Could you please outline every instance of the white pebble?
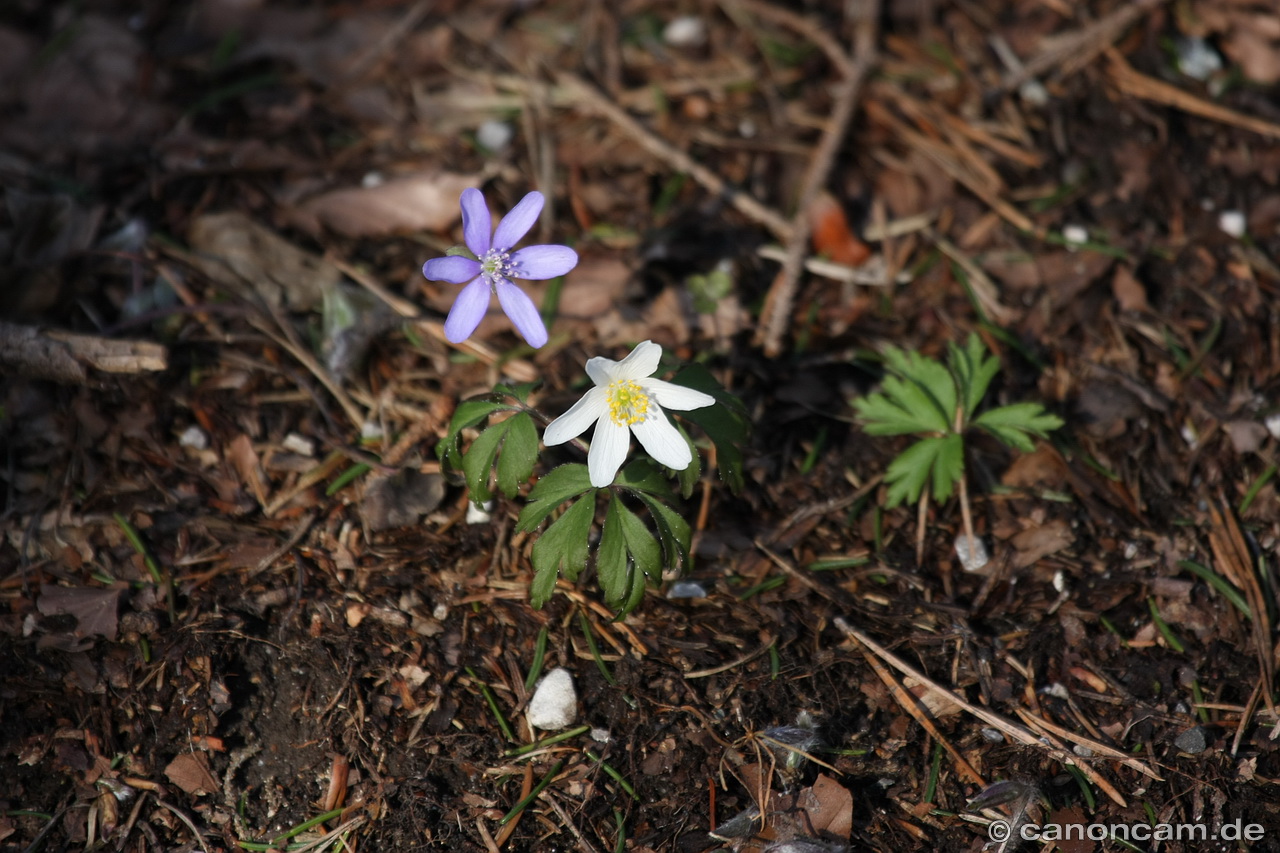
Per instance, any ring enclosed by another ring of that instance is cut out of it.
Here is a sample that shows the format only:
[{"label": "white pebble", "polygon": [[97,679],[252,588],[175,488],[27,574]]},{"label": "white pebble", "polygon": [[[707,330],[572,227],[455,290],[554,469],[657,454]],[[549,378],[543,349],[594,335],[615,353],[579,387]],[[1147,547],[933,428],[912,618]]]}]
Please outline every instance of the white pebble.
[{"label": "white pebble", "polygon": [[207,449],[209,442],[207,434],[198,426],[192,424],[180,435],[179,442],[181,446],[201,450]]},{"label": "white pebble", "polygon": [[981,538],[975,536],[971,542],[963,530],[955,539],[955,551],[965,571],[974,572],[981,570],[990,560],[985,544]]},{"label": "white pebble", "polygon": [[663,32],[663,38],[666,43],[674,47],[697,47],[706,42],[707,32],[705,22],[700,18],[693,16],[682,16],[674,19],[667,24]]},{"label": "white pebble", "polygon": [[1246,232],[1246,221],[1245,214],[1239,210],[1224,210],[1219,215],[1218,224],[1220,229],[1227,234],[1235,238],[1241,238]]},{"label": "white pebble", "polygon": [[305,437],[295,432],[290,432],[286,436],[282,443],[285,449],[303,456],[310,457],[314,456],[315,450],[315,442],[311,439]]},{"label": "white pebble", "polygon": [[556,668],[547,673],[539,682],[531,699],[526,712],[527,720],[533,727],[546,730],[565,728],[573,723],[577,712],[577,695],[571,674],[565,668]]},{"label": "white pebble", "polygon": [[1267,416],[1264,421],[1266,428],[1273,438],[1280,438],[1280,411]]},{"label": "white pebble", "polygon": [[465,523],[470,524],[479,524],[488,523],[491,519],[491,511],[493,507],[493,501],[489,501],[483,504],[473,502],[468,502],[465,518]]},{"label": "white pebble", "polygon": [[1082,226],[1073,224],[1063,227],[1063,238],[1068,245],[1074,246],[1083,245],[1089,241],[1089,237],[1087,229]]},{"label": "white pebble", "polygon": [[514,130],[509,123],[497,120],[487,120],[478,127],[476,135],[476,142],[485,149],[495,153],[500,152],[509,145],[514,135]]}]

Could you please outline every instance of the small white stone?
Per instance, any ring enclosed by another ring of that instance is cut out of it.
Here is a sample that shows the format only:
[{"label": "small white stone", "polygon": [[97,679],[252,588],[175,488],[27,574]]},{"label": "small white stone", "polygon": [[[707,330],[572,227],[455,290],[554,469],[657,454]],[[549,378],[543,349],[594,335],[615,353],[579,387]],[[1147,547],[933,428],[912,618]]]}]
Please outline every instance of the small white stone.
[{"label": "small white stone", "polygon": [[607,729],[599,728],[591,728],[589,735],[592,740],[598,743],[608,743],[611,739],[611,734]]},{"label": "small white stone", "polygon": [[706,24],[701,18],[694,16],[680,16],[670,21],[663,30],[663,38],[666,43],[674,47],[696,47],[705,43],[707,36]]},{"label": "small white stone", "polygon": [[1089,237],[1087,229],[1080,225],[1072,224],[1064,227],[1062,232],[1064,240],[1068,245],[1073,246],[1083,245],[1089,241]]},{"label": "small white stone", "polygon": [[477,128],[476,140],[479,145],[490,152],[501,152],[509,145],[514,136],[514,130],[509,123],[492,119],[484,122]]},{"label": "small white stone", "polygon": [[1239,210],[1224,210],[1219,214],[1218,223],[1220,229],[1227,234],[1235,238],[1239,238],[1245,235],[1247,226],[1245,214]]},{"label": "small white stone", "polygon": [[490,501],[483,504],[479,504],[475,502],[468,502],[465,518],[465,523],[470,524],[479,524],[488,523],[491,519],[491,511],[494,503]]},{"label": "small white stone", "polygon": [[1184,74],[1199,81],[1205,81],[1222,70],[1223,62],[1221,55],[1207,42],[1202,37],[1179,38],[1176,43],[1177,63],[1179,70]]},{"label": "small white stone", "polygon": [[181,446],[201,450],[207,449],[209,442],[207,434],[198,426],[192,424],[183,432],[179,438],[179,442]]},{"label": "small white stone", "polygon": [[285,449],[303,456],[310,457],[314,456],[315,450],[315,442],[311,439],[305,437],[295,432],[290,432],[281,443]]},{"label": "small white stone", "polygon": [[372,440],[381,439],[384,434],[381,426],[376,421],[367,421],[362,424],[361,431],[361,438],[365,440]]},{"label": "small white stone", "polygon": [[572,676],[567,669],[557,668],[547,673],[539,682],[530,701],[526,712],[527,720],[533,727],[546,730],[561,729],[571,725],[576,717],[577,709],[577,696]]},{"label": "small white stone", "polygon": [[1280,438],[1280,411],[1267,416],[1264,421],[1266,428],[1273,438]]},{"label": "small white stone", "polygon": [[362,188],[371,189],[380,186],[385,182],[385,178],[383,174],[375,170],[369,172],[362,176],[361,183]]},{"label": "small white stone", "polygon": [[990,560],[984,541],[979,537],[975,536],[971,544],[965,532],[961,531],[957,536],[955,542],[955,551],[965,571],[974,572],[981,570]]}]

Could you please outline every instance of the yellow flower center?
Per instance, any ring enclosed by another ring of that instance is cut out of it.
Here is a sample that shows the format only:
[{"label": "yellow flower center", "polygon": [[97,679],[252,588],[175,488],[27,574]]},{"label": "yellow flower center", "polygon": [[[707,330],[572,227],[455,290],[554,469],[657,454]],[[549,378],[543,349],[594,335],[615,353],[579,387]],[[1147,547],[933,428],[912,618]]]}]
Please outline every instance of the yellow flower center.
[{"label": "yellow flower center", "polygon": [[615,424],[629,427],[644,421],[648,415],[649,397],[640,385],[630,380],[618,380],[609,384],[607,391],[610,418]]}]

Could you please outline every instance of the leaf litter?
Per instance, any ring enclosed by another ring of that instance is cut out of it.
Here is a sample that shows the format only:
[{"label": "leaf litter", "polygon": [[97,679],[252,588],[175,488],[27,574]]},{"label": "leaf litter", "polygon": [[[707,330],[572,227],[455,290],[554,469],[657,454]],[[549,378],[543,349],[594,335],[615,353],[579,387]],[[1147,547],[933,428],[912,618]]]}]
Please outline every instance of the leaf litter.
[{"label": "leaf litter", "polygon": [[[472,850],[975,850],[994,821],[1263,827],[1252,849],[1276,849],[1275,628],[1277,290],[1280,286],[1280,117],[1267,99],[1280,20],[1267,3],[884,3],[883,15],[740,0],[697,8],[545,2],[299,8],[205,2],[188,17],[154,5],[129,14],[23,1],[0,17],[5,207],[0,216],[4,335],[79,334],[66,367],[42,378],[21,360],[0,362],[0,535],[0,850],[113,843],[119,849],[227,849],[279,839],[322,814],[349,848]],[[586,357],[648,340],[695,357],[747,402],[755,429],[737,498],[708,475],[692,494],[694,599],[652,595],[620,621],[586,584],[558,584],[542,611],[528,607],[531,540],[501,494],[481,517],[431,456],[458,403],[502,381],[544,380],[532,404],[563,412]],[[977,538],[992,549],[983,573],[964,573],[953,545],[963,526],[956,501],[888,508],[881,474],[905,444],[863,432],[851,407],[882,380],[870,353],[888,344],[938,358],[974,330],[1001,363],[991,406],[1038,400],[1067,424],[1028,453],[976,436],[964,448]],[[529,289],[551,321],[549,345],[530,354],[500,316],[487,317],[466,347],[448,348],[441,327],[449,295],[420,277],[421,263],[457,242],[457,193],[481,184],[508,206],[535,188],[549,197],[537,241],[570,241],[583,260],[561,285]],[[525,729],[535,666],[573,671],[580,725],[556,734]],[[163,346],[167,359],[148,370],[138,349],[110,372],[88,355],[127,341]],[[500,151],[479,141],[486,121],[514,131]],[[768,320],[781,335],[770,359],[751,340]],[[851,86],[861,59],[876,70]]]}]

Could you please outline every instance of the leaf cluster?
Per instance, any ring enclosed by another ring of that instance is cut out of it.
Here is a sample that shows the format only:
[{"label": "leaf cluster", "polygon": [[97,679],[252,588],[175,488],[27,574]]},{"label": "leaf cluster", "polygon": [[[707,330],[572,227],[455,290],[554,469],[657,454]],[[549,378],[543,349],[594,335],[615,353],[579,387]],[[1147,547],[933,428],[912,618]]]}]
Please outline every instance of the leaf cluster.
[{"label": "leaf cluster", "polygon": [[[508,498],[515,498],[521,484],[528,481],[538,457],[538,431],[524,403],[534,384],[525,383],[517,386],[499,385],[491,395],[461,403],[456,409],[445,437],[436,445],[436,454],[447,474],[461,472],[466,483],[470,499],[477,503],[485,503],[494,496],[489,477],[496,464],[496,486]],[[490,422],[464,452],[461,448],[461,437],[464,430],[476,427],[486,421]],[[508,415],[496,421],[494,415]]]},{"label": "leaf cluster", "polygon": [[1039,403],[1023,402],[977,412],[1000,366],[976,334],[971,333],[962,347],[949,342],[946,364],[914,351],[887,346],[882,353],[886,374],[879,391],[852,401],[866,432],[872,435],[920,435],[920,439],[896,457],[886,471],[889,506],[918,501],[927,484],[938,501],[947,499],[964,473],[964,434],[970,428],[982,429],[1007,445],[1026,452],[1034,449],[1033,437],[1043,438],[1064,424],[1060,418],[1045,411]]},{"label": "leaf cluster", "polygon": [[[565,502],[570,504],[542,533],[531,550],[535,576],[531,588],[531,604],[539,609],[551,598],[558,576],[574,582],[590,562],[590,537],[599,493],[608,495],[595,562],[598,578],[608,604],[626,615],[641,602],[646,585],[657,585],[665,568],[678,569],[688,561],[691,535],[690,525],[669,505],[676,498],[664,476],[649,462],[637,459],[623,468],[614,488],[598,489],[591,487],[587,467],[579,463],[560,466],[539,479],[517,521],[517,532],[532,532]],[[653,531],[624,500],[624,494],[649,511]]]}]

